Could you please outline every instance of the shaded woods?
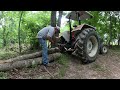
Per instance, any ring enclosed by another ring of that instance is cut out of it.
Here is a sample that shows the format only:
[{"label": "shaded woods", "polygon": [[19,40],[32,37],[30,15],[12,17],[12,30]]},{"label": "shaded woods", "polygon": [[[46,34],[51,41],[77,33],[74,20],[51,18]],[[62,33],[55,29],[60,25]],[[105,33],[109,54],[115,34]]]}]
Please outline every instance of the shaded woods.
[{"label": "shaded woods", "polygon": [[[5,50],[6,51],[13,51],[19,53],[21,53],[27,50],[38,50],[40,49],[38,41],[36,38],[36,35],[39,30],[48,25],[55,26],[57,25],[61,27],[61,32],[67,28],[69,29],[68,27],[68,23],[67,23],[63,26],[60,25],[62,24],[61,21],[63,16],[64,18],[67,13],[67,11],[1,11],[0,14],[0,48]],[[106,45],[111,46],[117,45],[116,46],[120,45],[120,12],[118,11],[88,11],[95,17],[92,19],[82,21],[82,23],[87,23],[96,27],[97,29],[98,34],[100,35]],[[78,22],[74,21],[73,21],[72,25],[76,24]]]}]

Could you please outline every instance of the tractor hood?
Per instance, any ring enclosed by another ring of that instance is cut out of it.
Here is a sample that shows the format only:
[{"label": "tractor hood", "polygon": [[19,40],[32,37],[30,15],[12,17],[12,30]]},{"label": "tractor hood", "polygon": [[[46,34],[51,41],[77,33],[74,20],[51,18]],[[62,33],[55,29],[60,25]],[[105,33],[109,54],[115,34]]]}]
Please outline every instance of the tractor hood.
[{"label": "tractor hood", "polygon": [[[80,18],[81,20],[85,20],[86,19],[94,17],[88,12],[86,11],[73,11],[71,12],[65,17],[69,19],[69,17],[73,20],[77,20],[76,21],[78,20],[78,15],[77,15],[79,12]],[[71,16],[72,17],[70,17],[70,16]]]}]

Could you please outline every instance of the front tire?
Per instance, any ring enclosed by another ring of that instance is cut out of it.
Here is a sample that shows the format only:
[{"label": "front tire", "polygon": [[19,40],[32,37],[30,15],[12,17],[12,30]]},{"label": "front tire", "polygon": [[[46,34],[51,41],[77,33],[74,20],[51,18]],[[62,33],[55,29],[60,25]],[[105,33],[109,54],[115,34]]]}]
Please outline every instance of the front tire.
[{"label": "front tire", "polygon": [[85,28],[77,37],[76,41],[77,39],[77,41],[75,45],[75,52],[74,50],[73,55],[75,55],[81,59],[84,64],[90,63],[96,60],[99,50],[99,43],[98,36],[94,29],[90,28]]},{"label": "front tire", "polygon": [[106,46],[102,44],[100,48],[100,54],[107,54],[108,50],[107,46]]}]

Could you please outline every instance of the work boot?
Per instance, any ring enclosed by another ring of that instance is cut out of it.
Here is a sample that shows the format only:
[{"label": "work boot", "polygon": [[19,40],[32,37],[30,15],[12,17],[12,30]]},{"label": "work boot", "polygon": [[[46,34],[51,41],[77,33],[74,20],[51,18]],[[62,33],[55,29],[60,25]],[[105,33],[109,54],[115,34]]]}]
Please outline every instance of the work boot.
[{"label": "work boot", "polygon": [[47,64],[46,64],[43,66],[49,67],[53,67],[53,64],[49,63]]},{"label": "work boot", "polygon": [[53,63],[49,63],[48,61],[48,64],[44,64],[42,61],[41,65],[41,69],[44,73],[46,71],[45,68],[50,68],[48,67],[53,68],[54,68],[54,64]]}]

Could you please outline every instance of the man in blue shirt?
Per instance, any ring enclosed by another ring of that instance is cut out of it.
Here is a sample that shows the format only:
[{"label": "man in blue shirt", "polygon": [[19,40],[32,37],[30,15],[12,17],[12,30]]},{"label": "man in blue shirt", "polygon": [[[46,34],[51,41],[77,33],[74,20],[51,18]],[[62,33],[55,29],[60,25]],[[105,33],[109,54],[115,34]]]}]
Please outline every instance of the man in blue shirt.
[{"label": "man in blue shirt", "polygon": [[54,44],[55,43],[53,39],[52,38],[54,35],[60,33],[60,29],[57,25],[56,27],[48,26],[49,27],[45,27],[38,32],[37,37],[39,41],[39,42],[42,46],[42,64],[46,66],[49,66],[48,55],[48,51],[47,44],[46,40],[48,40],[52,43]]}]

